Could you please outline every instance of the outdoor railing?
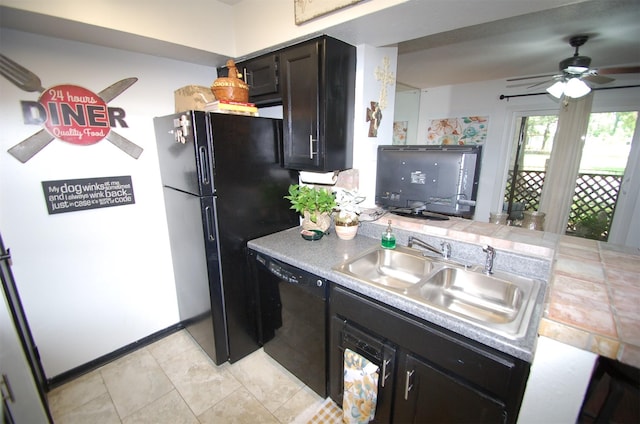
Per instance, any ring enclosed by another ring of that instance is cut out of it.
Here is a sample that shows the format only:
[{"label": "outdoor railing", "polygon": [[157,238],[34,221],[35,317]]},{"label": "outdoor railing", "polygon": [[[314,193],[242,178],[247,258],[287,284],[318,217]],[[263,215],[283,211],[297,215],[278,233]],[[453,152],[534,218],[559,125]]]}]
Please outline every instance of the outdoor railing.
[{"label": "outdoor railing", "polygon": [[[607,239],[622,179],[621,175],[585,173],[579,173],[577,179],[575,192],[568,221],[566,233],[592,239],[603,240]],[[514,188],[512,203],[522,203],[525,210],[538,210],[545,175],[545,171],[519,171]],[[505,193],[505,205],[510,201],[513,171],[509,171],[509,176]]]}]

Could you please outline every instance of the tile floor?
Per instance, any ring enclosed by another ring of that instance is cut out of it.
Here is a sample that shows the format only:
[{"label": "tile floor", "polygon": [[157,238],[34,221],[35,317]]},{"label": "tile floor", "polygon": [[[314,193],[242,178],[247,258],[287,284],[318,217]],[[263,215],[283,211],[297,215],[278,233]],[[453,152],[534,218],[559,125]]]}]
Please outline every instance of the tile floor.
[{"label": "tile floor", "polygon": [[271,358],[261,349],[233,364],[226,363],[216,367],[186,331],[182,330],[52,390],[48,395],[49,405],[56,424],[91,423],[99,424],[186,423],[291,423],[302,412],[312,405],[320,403],[324,400]]}]

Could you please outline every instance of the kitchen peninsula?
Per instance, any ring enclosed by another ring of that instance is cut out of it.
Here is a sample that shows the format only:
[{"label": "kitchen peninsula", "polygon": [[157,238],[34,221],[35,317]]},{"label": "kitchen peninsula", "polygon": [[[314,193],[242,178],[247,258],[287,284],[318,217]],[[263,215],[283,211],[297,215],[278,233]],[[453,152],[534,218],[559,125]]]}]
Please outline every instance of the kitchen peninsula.
[{"label": "kitchen peninsula", "polygon": [[[640,332],[638,328],[637,305],[640,301],[640,286],[637,279],[640,274],[640,253],[636,249],[585,239],[455,218],[445,221],[425,221],[393,216],[393,227],[434,237],[481,245],[488,244],[497,249],[527,256],[535,256],[552,262],[543,316],[538,330],[539,334],[572,346],[635,366],[640,368]],[[348,247],[351,254],[377,243],[377,238],[368,243],[361,231],[354,241],[341,243],[352,243]],[[249,246],[258,250],[266,249],[277,258],[286,260],[265,243],[276,235],[250,242]],[[364,223],[373,227],[372,234],[381,234],[384,230],[387,220],[381,218],[377,223]],[[305,269],[305,251],[299,253],[303,259],[295,264]],[[329,269],[345,258],[340,258],[337,262],[325,264]],[[301,239],[296,232],[291,235]],[[310,271],[319,272],[312,266]],[[326,238],[318,243],[327,243]]]},{"label": "kitchen peninsula", "polygon": [[[636,367],[640,366],[640,333],[638,326],[637,304],[640,299],[640,287],[636,281],[640,271],[640,254],[634,249],[573,237],[455,218],[445,221],[428,221],[392,216],[393,227],[400,233],[414,233],[428,240],[446,239],[453,244],[452,258],[456,259],[456,243],[475,246],[482,256],[482,245],[492,245],[498,252],[498,257],[507,253],[537,260],[543,269],[547,263],[548,283],[541,312],[533,317],[539,319],[539,324],[533,323],[533,330],[521,341],[507,340],[464,326],[455,327],[450,320],[432,322],[513,356],[534,363],[527,390],[539,382],[534,383],[538,340],[550,340],[553,344],[552,351],[563,345],[572,352],[584,353],[586,359],[578,370],[580,383],[567,388],[575,393],[572,405],[561,407],[567,409],[566,416],[576,416],[597,355],[615,359]],[[363,224],[356,238],[351,241],[338,240],[334,233],[316,242],[306,242],[299,235],[296,228],[251,241],[249,247],[331,280],[354,290],[359,290],[339,277],[332,267],[368,248],[377,245],[389,215],[376,222]],[[424,307],[405,311],[427,320],[433,319]],[[520,415],[529,417],[526,392]],[[402,304],[390,296],[387,300],[392,307],[403,308]],[[558,351],[557,355],[560,361],[572,362]],[[556,402],[571,403],[556,394]],[[562,384],[571,384],[564,381],[562,376],[554,376]],[[407,244],[400,236],[399,243]],[[547,390],[554,397],[555,390]],[[529,422],[523,418],[518,422]]]}]

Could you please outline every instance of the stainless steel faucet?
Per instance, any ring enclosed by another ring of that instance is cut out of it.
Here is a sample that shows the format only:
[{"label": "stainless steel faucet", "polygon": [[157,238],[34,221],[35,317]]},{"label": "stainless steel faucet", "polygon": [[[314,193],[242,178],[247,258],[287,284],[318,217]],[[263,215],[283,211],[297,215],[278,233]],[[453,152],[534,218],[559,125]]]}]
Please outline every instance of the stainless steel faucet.
[{"label": "stainless steel faucet", "polygon": [[494,248],[488,245],[487,245],[483,247],[483,252],[487,253],[486,254],[486,257],[484,271],[485,274],[489,275],[493,273],[493,269],[495,256],[496,253]]},{"label": "stainless steel faucet", "polygon": [[441,244],[442,252],[441,252],[444,259],[449,259],[451,255],[451,245],[447,242],[442,242]]},{"label": "stainless steel faucet", "polygon": [[419,245],[428,250],[437,254],[442,255],[443,258],[448,259],[451,254],[451,245],[446,242],[441,242],[441,249],[437,249],[437,248],[422,240],[418,238],[413,236],[409,236],[407,246],[411,248],[414,243]]}]

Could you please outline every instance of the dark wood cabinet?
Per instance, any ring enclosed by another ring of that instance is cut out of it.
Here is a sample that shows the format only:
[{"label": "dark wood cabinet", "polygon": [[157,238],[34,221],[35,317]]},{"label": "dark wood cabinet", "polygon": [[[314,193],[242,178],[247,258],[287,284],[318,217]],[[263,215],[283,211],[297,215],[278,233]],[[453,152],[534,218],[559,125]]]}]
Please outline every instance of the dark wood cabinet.
[{"label": "dark wood cabinet", "polygon": [[[327,36],[322,36],[299,44],[236,63],[241,78],[249,85],[249,101],[261,107],[281,104],[283,108],[283,145],[284,167],[289,169],[322,172],[349,169],[353,163],[353,130],[355,99],[356,47]],[[220,67],[217,74],[222,77],[228,76],[228,68]]]},{"label": "dark wood cabinet", "polygon": [[267,106],[273,104],[279,104],[282,100],[279,81],[279,55],[274,53],[241,62],[237,65],[239,72],[243,73],[243,78],[249,86],[249,101],[260,106]]},{"label": "dark wood cabinet", "polygon": [[[245,81],[249,86],[249,102],[254,103],[259,106],[268,106],[282,103],[282,97],[280,89],[279,76],[279,57],[277,53],[272,53],[243,61],[237,62],[236,66],[239,73],[238,77]],[[218,76],[223,77],[228,77],[228,68],[225,66],[218,68]]]},{"label": "dark wood cabinet", "polygon": [[[329,311],[332,321],[358,328],[381,345],[394,347],[395,355],[391,363],[395,363],[392,394],[388,395],[389,388],[378,388],[384,396],[378,398],[379,406],[383,411],[391,411],[391,419],[380,417],[376,422],[411,423],[437,422],[442,423],[516,423],[531,364],[450,331],[412,316],[332,283],[329,298]],[[330,331],[329,362],[329,376],[330,396],[341,405],[342,352],[336,326],[332,325]]]},{"label": "dark wood cabinet", "polygon": [[291,169],[313,171],[325,171],[342,170],[352,167],[353,119],[355,88],[356,54],[355,47],[329,37],[324,36],[280,51],[280,78],[282,97],[284,124],[284,167]]},{"label": "dark wood cabinet", "polygon": [[395,394],[395,411],[392,422],[405,423],[482,423],[495,424],[508,422],[508,412],[504,403],[482,391],[482,389],[471,385],[461,377],[456,376],[411,353],[403,352],[400,358],[400,366],[398,370],[400,385]]}]

